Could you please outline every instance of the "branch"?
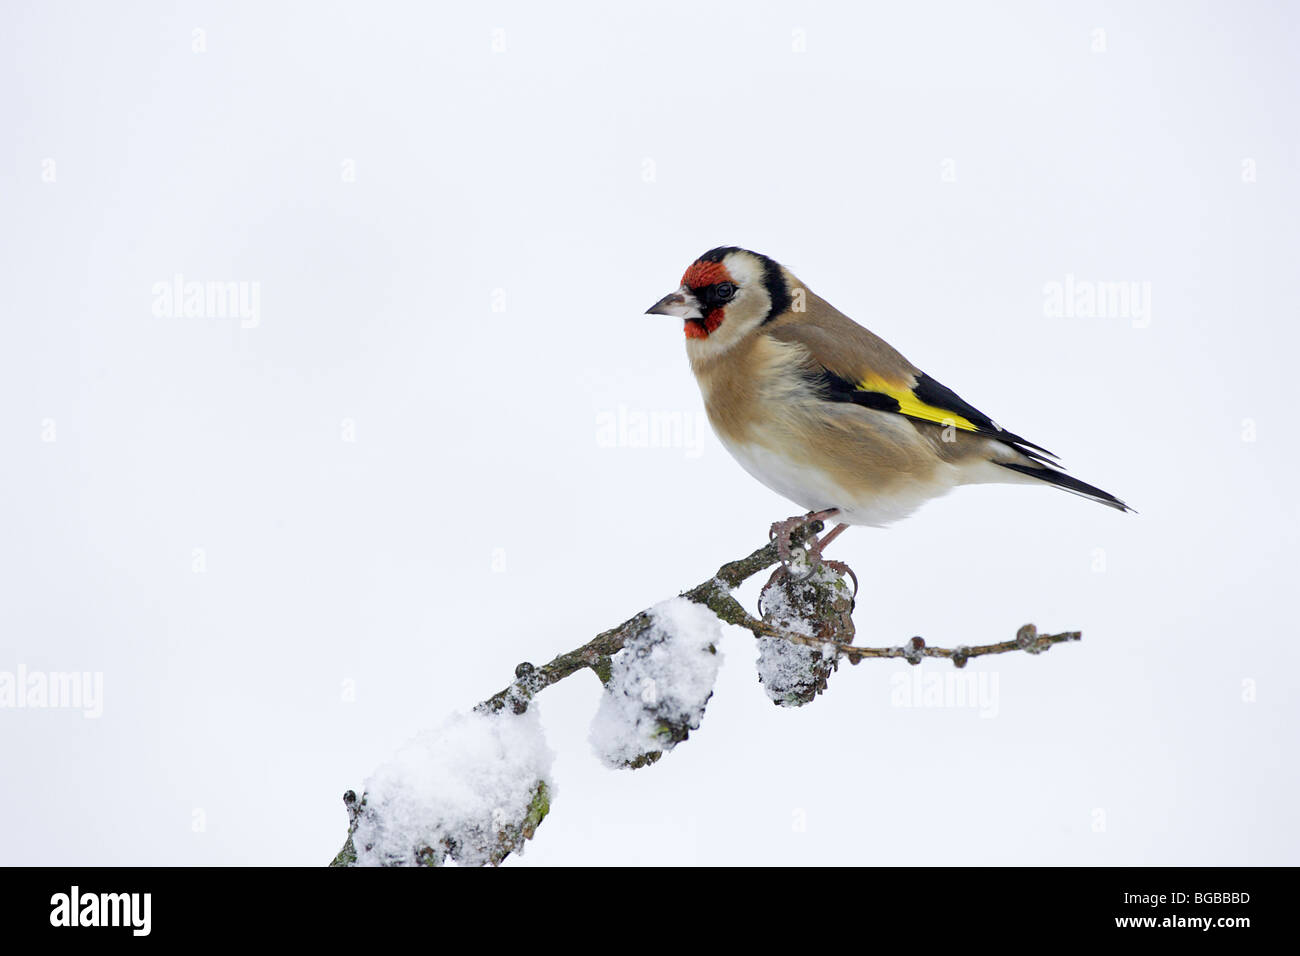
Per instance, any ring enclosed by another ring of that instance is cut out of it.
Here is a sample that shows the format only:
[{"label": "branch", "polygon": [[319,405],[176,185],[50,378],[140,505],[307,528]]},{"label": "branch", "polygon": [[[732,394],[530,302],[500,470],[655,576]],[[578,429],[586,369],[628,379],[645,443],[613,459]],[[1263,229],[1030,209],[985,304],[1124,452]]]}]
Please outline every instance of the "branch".
[{"label": "branch", "polygon": [[[823,598],[831,594],[825,584],[809,577],[825,569],[850,573],[845,566],[821,561],[817,548],[808,547],[825,527],[819,519],[796,526],[789,539],[792,559],[784,564],[775,541],[720,567],[713,577],[682,593],[682,597],[709,608],[720,620],[749,630],[757,638],[777,639],[817,651],[824,666],[843,658],[855,665],[864,659],[901,658],[916,666],[924,658],[945,658],[962,668],[971,658],[1018,651],[1039,655],[1055,645],[1081,640],[1080,631],[1040,634],[1032,623],[1022,626],[1011,641],[951,648],[931,647],[919,636],[897,647],[860,647],[852,645],[853,628],[846,612],[839,623],[832,621],[834,601],[807,601],[794,619],[816,625],[817,635],[801,634],[750,614],[733,596],[732,591],[757,573],[782,564],[765,589],[787,590],[809,580]],[[610,680],[611,658],[654,626],[648,609],[601,633],[582,646],[559,655],[539,668],[525,661],[517,666],[513,683],[473,708],[479,714],[496,714],[507,708],[514,714],[523,714],[536,693],[582,670],[592,670],[605,684]],[[367,801],[349,790],[343,797],[350,816],[349,838],[332,865],[351,865],[357,858],[351,840]],[[517,842],[529,836],[546,811],[542,808],[521,836],[513,834],[502,844],[500,857],[516,848]],[[825,679],[804,701],[825,687]],[[847,595],[838,577],[829,577]],[[845,596],[841,605],[847,608],[852,602]],[[548,799],[543,784],[542,803]]]},{"label": "branch", "polygon": [[[1081,632],[1073,631],[1040,635],[1033,623],[1022,626],[1014,639],[998,643],[950,648],[931,647],[919,636],[898,647],[859,647],[844,643],[825,641],[773,626],[750,615],[730,593],[752,576],[781,562],[775,541],[746,556],[723,565],[712,578],[684,592],[681,596],[710,608],[723,621],[748,629],[756,637],[774,637],[837,655],[855,665],[864,659],[899,658],[918,665],[923,657],[950,659],[960,669],[972,658],[1016,651],[1039,654],[1056,644],[1081,640]],[[496,713],[508,705],[516,713],[523,713],[534,694],[582,669],[592,669],[602,680],[606,679],[609,659],[649,626],[648,613],[644,611],[615,627],[603,632],[581,647],[560,655],[538,669],[526,661],[516,668],[516,681],[478,705],[475,710]],[[791,546],[797,550],[824,528],[822,521],[813,521],[797,528],[791,537]]]},{"label": "branch", "polygon": [[[616,627],[599,634],[585,645],[558,656],[538,669],[525,661],[516,667],[516,680],[506,688],[476,706],[475,710],[496,713],[508,705],[515,713],[521,713],[536,693],[584,668],[590,668],[603,680],[607,675],[609,659],[650,625],[648,611],[643,611]],[[752,576],[777,564],[780,560],[776,543],[772,542],[746,557],[724,564],[711,579],[684,593],[684,597],[709,607],[725,622],[743,625],[753,631],[751,624],[763,627],[763,622],[753,620],[729,592]],[[813,521],[795,530],[791,537],[791,547],[800,547],[824,528],[822,521]]]}]

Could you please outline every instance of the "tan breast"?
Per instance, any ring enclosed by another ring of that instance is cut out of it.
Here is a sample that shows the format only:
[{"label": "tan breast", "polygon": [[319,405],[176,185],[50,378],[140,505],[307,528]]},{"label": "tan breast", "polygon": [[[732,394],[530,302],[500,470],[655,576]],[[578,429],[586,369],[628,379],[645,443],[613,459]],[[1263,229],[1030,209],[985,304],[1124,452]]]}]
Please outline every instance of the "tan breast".
[{"label": "tan breast", "polygon": [[[765,333],[757,333],[721,356],[692,363],[703,395],[709,420],[722,442],[748,470],[778,492],[809,507],[847,507],[898,496],[928,498],[950,487],[959,477],[938,452],[930,435],[900,416],[845,403],[829,403],[815,394],[803,376],[810,355],[797,344],[780,341]],[[848,500],[824,505],[805,504],[808,500],[821,501],[835,489]],[[792,482],[817,487],[806,499],[792,492]]]}]

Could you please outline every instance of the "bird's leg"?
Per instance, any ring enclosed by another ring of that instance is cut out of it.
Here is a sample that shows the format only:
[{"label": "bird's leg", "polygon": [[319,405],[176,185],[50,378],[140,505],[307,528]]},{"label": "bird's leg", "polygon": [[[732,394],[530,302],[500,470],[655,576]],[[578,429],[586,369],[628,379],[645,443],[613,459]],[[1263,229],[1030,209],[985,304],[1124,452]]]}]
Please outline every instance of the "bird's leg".
[{"label": "bird's leg", "polygon": [[770,538],[776,542],[779,557],[783,564],[789,565],[792,559],[791,542],[792,535],[797,529],[814,521],[823,520],[839,513],[839,508],[831,508],[820,511],[813,511],[801,516],[792,517],[782,521],[775,522],[770,528]]},{"label": "bird's leg", "polygon": [[850,525],[843,523],[839,523],[835,527],[812,546],[814,551],[820,556],[826,547],[837,537],[847,529]]}]

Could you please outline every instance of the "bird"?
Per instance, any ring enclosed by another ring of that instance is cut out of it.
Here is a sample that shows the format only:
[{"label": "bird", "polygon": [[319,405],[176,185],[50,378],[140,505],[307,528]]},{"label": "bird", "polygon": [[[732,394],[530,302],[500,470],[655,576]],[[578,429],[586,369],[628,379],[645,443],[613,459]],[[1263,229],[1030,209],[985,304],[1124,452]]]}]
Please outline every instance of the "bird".
[{"label": "bird", "polygon": [[708,420],[723,446],[752,477],[809,512],[772,526],[788,558],[789,536],[798,523],[835,518],[836,526],[815,545],[818,551],[850,526],[884,527],[908,516],[926,502],[962,485],[997,482],[1049,485],[1126,513],[1134,510],[1115,496],[1068,474],[1054,453],[1009,431],[912,363],[891,345],[832,306],[771,257],[739,247],[723,246],[707,251],[688,266],[677,289],[657,301],[646,313],[683,319],[688,360],[701,391]]}]

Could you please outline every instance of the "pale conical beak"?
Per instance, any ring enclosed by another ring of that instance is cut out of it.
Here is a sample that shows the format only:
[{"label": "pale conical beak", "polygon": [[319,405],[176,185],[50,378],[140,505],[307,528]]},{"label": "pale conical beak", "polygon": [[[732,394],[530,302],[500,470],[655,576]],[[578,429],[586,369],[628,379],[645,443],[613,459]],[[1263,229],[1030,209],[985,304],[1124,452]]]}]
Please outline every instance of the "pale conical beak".
[{"label": "pale conical beak", "polygon": [[698,301],[691,291],[684,284],[679,290],[664,297],[647,310],[646,314],[666,315],[686,319],[702,319],[703,315]]}]

